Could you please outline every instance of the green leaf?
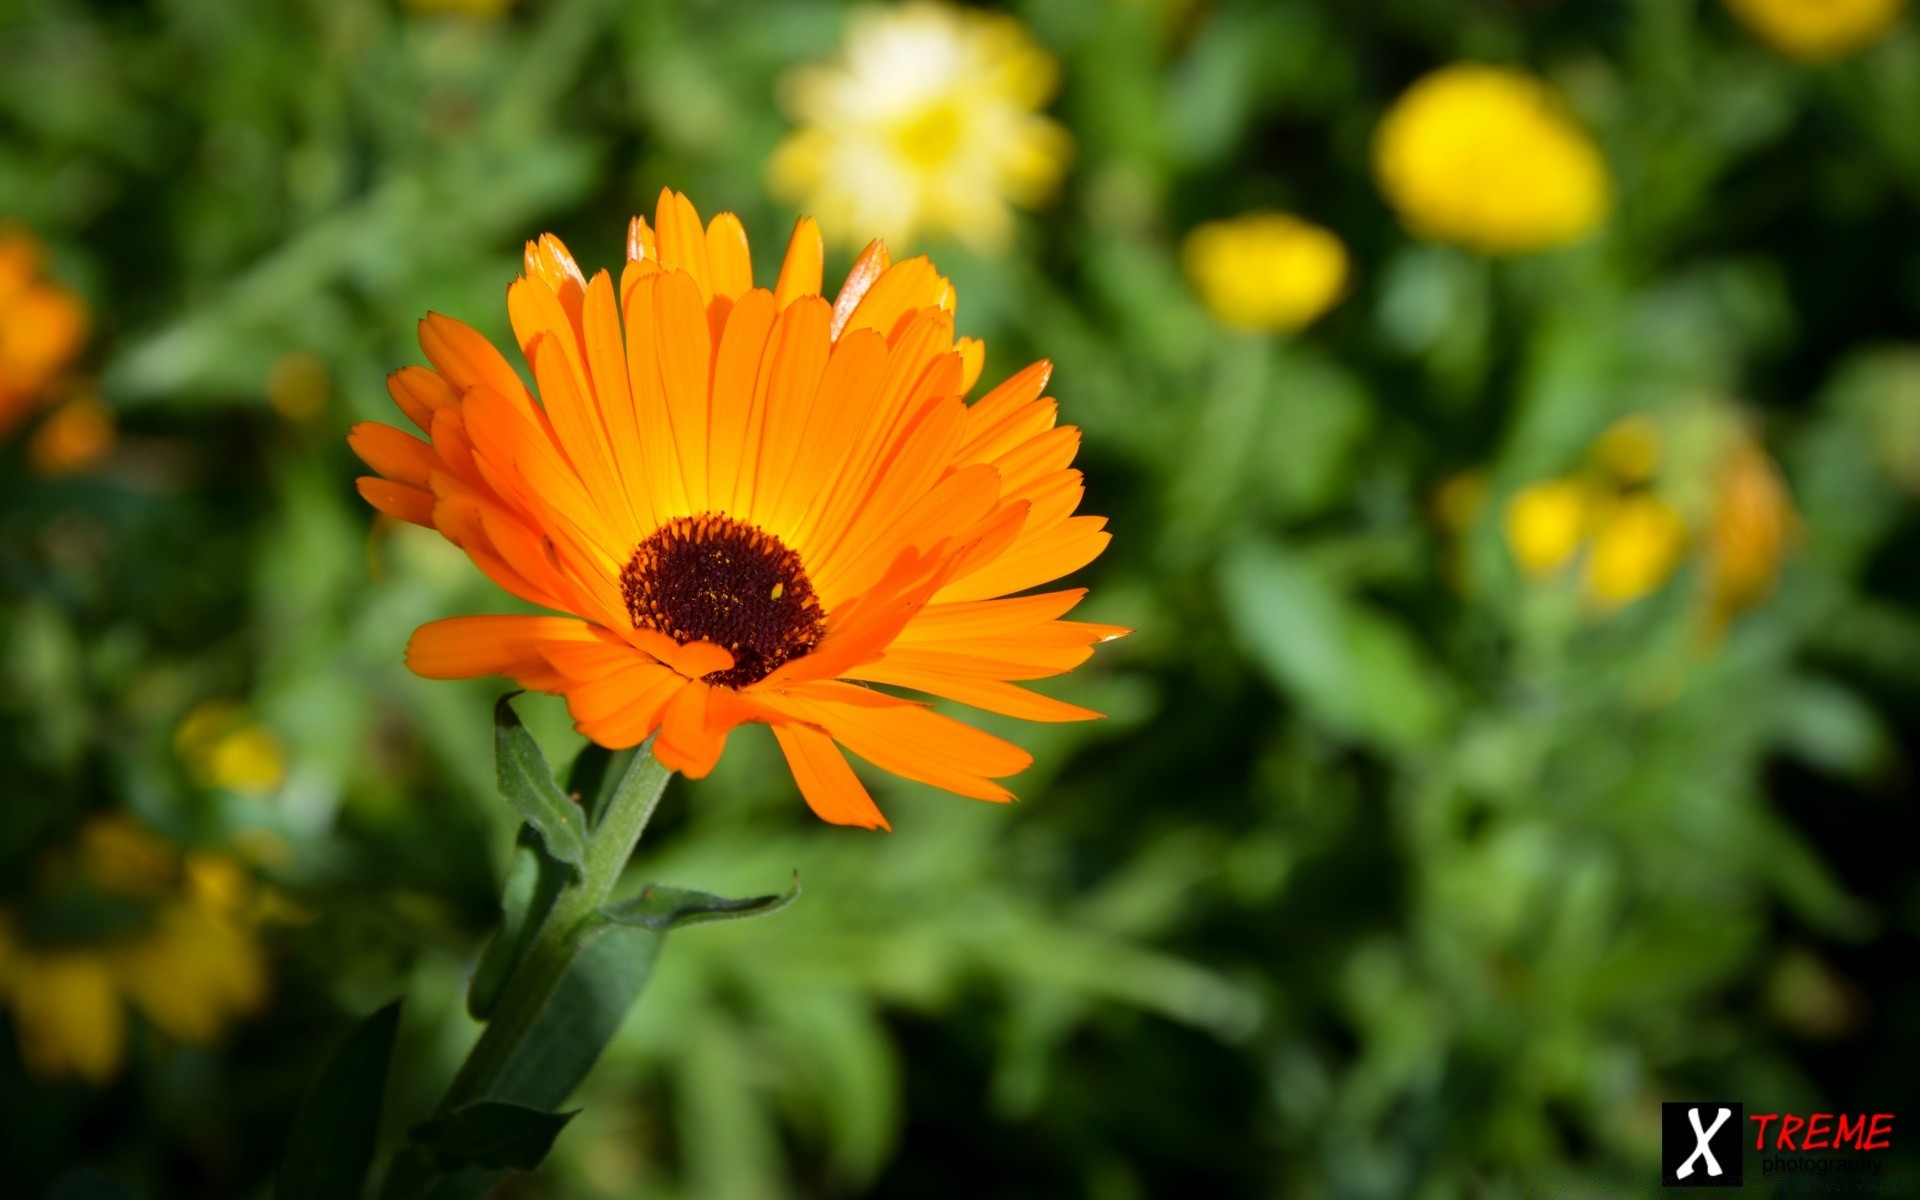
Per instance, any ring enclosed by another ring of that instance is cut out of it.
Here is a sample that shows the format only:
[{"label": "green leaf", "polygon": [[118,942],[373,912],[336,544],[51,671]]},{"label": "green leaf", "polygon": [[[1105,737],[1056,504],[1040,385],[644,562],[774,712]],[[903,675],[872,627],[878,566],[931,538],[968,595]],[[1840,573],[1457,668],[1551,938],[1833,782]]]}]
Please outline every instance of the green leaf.
[{"label": "green leaf", "polygon": [[549,855],[576,868],[584,865],[587,830],[581,809],[560,789],[536,743],[511,706],[512,694],[498,700],[495,711],[496,768],[500,793],[539,834]]},{"label": "green leaf", "polygon": [[578,1112],[556,1113],[500,1101],[480,1101],[412,1127],[408,1136],[438,1170],[450,1172],[467,1168],[534,1171],[548,1154],[556,1137]]},{"label": "green leaf", "polygon": [[398,999],[369,1015],[350,1033],[330,1059],[301,1105],[276,1176],[274,1200],[351,1200],[361,1194],[373,1156],[401,1003]]},{"label": "green leaf", "polygon": [[1252,542],[1237,547],[1221,566],[1222,601],[1236,632],[1256,663],[1316,721],[1337,734],[1393,751],[1412,751],[1431,745],[1443,733],[1451,701],[1443,676],[1400,622],[1366,603],[1346,595],[1309,563],[1271,543]]},{"label": "green leaf", "polygon": [[555,1108],[566,1099],[593,1066],[646,985],[665,935],[652,929],[600,923],[582,932],[579,949],[560,981],[535,1014],[510,1059],[487,1090],[486,1097],[539,1108]]},{"label": "green leaf", "polygon": [[[522,826],[502,896],[502,926],[487,945],[469,986],[467,1005],[471,1017],[484,1021],[490,1016],[513,971],[530,946],[571,875],[571,868],[545,851],[541,836],[530,826]],[[576,758],[569,772],[566,791],[585,810],[589,827],[595,827],[633,763],[638,748],[613,751],[589,742]]]},{"label": "green leaf", "polygon": [[660,885],[647,885],[636,897],[601,908],[597,916],[600,921],[663,932],[685,926],[749,918],[777,912],[792,903],[800,893],[799,877],[796,871],[786,892],[740,899],[729,899],[697,891]]}]

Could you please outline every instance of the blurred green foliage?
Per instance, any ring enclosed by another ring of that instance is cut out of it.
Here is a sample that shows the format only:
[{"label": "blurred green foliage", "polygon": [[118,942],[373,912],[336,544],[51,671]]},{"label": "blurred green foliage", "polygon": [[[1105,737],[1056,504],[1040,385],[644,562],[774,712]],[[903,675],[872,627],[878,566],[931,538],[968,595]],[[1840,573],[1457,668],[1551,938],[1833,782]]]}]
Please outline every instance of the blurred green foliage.
[{"label": "blurred green foliage", "polygon": [[[959,288],[961,330],[988,339],[987,381],[1051,356],[1064,417],[1086,429],[1089,503],[1116,531],[1084,612],[1139,629],[1056,692],[1113,714],[1090,726],[996,727],[1037,754],[1011,810],[878,780],[892,836],[828,828],[808,816],[764,731],[748,731],[709,781],[675,784],[639,856],[647,878],[735,895],[777,890],[797,866],[808,894],[778,918],[679,933],[542,1175],[508,1194],[557,1197],[1016,1196],[1508,1196],[1652,1191],[1660,1100],[1729,1095],[1763,1107],[1903,1110],[1920,1050],[1920,891],[1909,748],[1920,725],[1920,33],[1911,26],[1832,68],[1786,63],[1710,3],[1403,0],[1034,3],[1015,8],[1063,66],[1058,114],[1078,145],[1066,190],[1002,256],[929,245]],[[626,219],[666,184],[741,215],[766,261],[794,217],[765,199],[761,165],[785,129],[773,96],[784,69],[831,54],[845,15],[837,4],[528,0],[499,20],[424,16],[383,1],[0,0],[0,215],[35,232],[96,315],[90,364],[122,424],[115,456],[85,477],[38,479],[15,442],[0,473],[1,873],[9,897],[32,888],[34,861],[91,810],[127,807],[183,843],[273,845],[260,870],[299,912],[272,929],[274,1002],[214,1048],[175,1047],[144,1031],[110,1087],[34,1081],[0,1049],[0,1175],[29,1197],[83,1163],[148,1197],[262,1196],[301,1092],[352,1020],[407,994],[391,1111],[424,1111],[472,1035],[461,995],[495,913],[515,821],[492,794],[488,684],[427,683],[404,672],[400,648],[420,621],[509,603],[435,536],[377,526],[352,490],[346,426],[389,415],[382,374],[416,358],[412,323],[430,306],[506,338],[504,295],[524,238],[553,229],[591,266],[618,261]],[[1699,636],[1690,577],[1601,620],[1566,588],[1523,580],[1501,539],[1499,503],[1518,486],[1567,470],[1615,417],[1739,406],[1752,413],[1800,511],[1797,546],[1776,592],[1714,640]],[[1368,138],[1386,104],[1423,71],[1462,58],[1524,62],[1556,84],[1604,148],[1617,191],[1611,223],[1575,249],[1498,262],[1410,240],[1373,192]],[[1314,330],[1284,345],[1215,329],[1179,278],[1178,241],[1195,223],[1262,206],[1294,210],[1338,232],[1356,263],[1352,294]],[[263,797],[203,784],[181,763],[173,731],[206,698],[235,698],[286,747],[285,782]],[[1488,499],[1457,536],[1435,520],[1434,493],[1464,470],[1483,472]],[[556,701],[521,704],[556,761],[577,744]]]}]

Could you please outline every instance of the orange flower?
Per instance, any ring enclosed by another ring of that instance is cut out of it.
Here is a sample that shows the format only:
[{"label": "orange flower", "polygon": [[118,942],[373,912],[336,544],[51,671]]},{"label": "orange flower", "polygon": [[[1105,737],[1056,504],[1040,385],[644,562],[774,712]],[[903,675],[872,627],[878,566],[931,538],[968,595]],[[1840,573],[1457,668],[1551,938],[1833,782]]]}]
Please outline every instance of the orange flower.
[{"label": "orange flower", "polygon": [[1088,564],[1108,543],[1103,518],[1073,515],[1082,495],[1077,428],[1056,425],[1047,362],[1033,364],[970,405],[965,400],[984,362],[981,342],[953,336],[954,289],[923,256],[893,264],[881,243],[870,245],[833,301],[822,297],[822,238],[811,218],[798,222],[774,289],[754,288],[745,231],[730,212],[704,226],[686,197],[664,191],[653,224],[633,219],[623,274],[586,276],[551,234],[526,247],[526,273],[508,289],[508,314],[541,396],[538,403],[502,355],[468,325],[431,313],[419,330],[432,369],[408,366],[389,377],[392,397],[431,441],[371,422],[353,429],[353,448],[383,477],[360,480],[361,494],[385,514],[437,529],[509,593],[567,616],[470,616],[431,622],[412,635],[407,663],[426,678],[507,675],[527,688],[565,695],[578,730],[606,747],[634,746],[658,730],[653,752],[669,768],[700,778],[719,760],[729,731],[748,721],[770,725],[811,808],[829,822],[885,828],[886,822],[837,747],[893,773],[980,800],[1012,798],[997,782],[1029,766],[1030,755],[1005,741],[867,684],[891,685],[1030,720],[1065,721],[1100,715],[1029,691],[1016,683],[1068,672],[1123,628],[1063,620],[1085,589],[1013,597]]},{"label": "orange flower", "polygon": [[87,313],[80,301],[69,291],[43,278],[43,251],[39,244],[26,235],[0,230],[0,435],[10,431],[45,394],[59,373],[76,354],[86,331]]}]

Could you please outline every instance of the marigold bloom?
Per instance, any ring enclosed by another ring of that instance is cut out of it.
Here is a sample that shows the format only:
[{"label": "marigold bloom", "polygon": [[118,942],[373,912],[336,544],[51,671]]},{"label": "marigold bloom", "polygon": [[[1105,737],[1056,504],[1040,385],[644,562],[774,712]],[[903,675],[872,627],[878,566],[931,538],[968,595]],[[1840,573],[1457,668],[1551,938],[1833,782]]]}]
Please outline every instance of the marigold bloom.
[{"label": "marigold bloom", "polygon": [[1705,535],[1709,620],[1716,628],[1769,595],[1778,578],[1798,524],[1789,494],[1774,462],[1752,438],[1741,432],[1733,436],[1715,475],[1712,504]]},{"label": "marigold bloom", "polygon": [[1522,570],[1530,576],[1542,576],[1557,570],[1576,552],[1584,536],[1592,502],[1588,486],[1578,479],[1555,479],[1533,484],[1518,490],[1506,503],[1503,526],[1507,541]]},{"label": "marigold bloom", "polygon": [[1198,296],[1216,319],[1230,327],[1286,333],[1302,328],[1326,311],[1340,295],[1348,276],[1348,255],[1343,245],[1331,231],[1284,213],[1258,212],[1200,225],[1187,236],[1183,252],[1184,267]]},{"label": "marigold bloom", "polygon": [[60,372],[78,353],[87,328],[87,310],[73,293],[44,277],[44,255],[40,244],[22,233],[0,231],[0,435],[9,432],[46,393]]},{"label": "marigold bloom", "polygon": [[435,313],[421,323],[421,344],[433,368],[407,367],[389,379],[394,399],[431,441],[371,422],[354,428],[353,447],[383,477],[361,479],[361,493],[385,514],[437,529],[509,593],[566,616],[471,616],[433,622],[414,633],[407,662],[428,678],[507,675],[529,689],[564,694],[579,731],[606,747],[631,747],[658,730],[653,752],[665,766],[699,778],[717,762],[729,731],[747,721],[771,725],[808,803],[825,820],[876,827],[886,823],[834,743],[885,770],[970,797],[1010,799],[996,780],[1023,770],[1031,757],[1009,743],[866,684],[890,684],[1029,720],[1077,720],[1099,715],[1028,691],[1015,682],[1066,673],[1121,628],[1062,620],[1083,589],[1013,597],[1089,563],[1107,544],[1103,518],[1073,515],[1084,489],[1073,461],[1079,430],[1056,424],[1045,361],[1026,368],[970,406],[964,399],[982,368],[982,344],[953,337],[954,290],[925,257],[893,263],[878,241],[861,256],[835,300],[821,296],[822,242],[812,219],[799,221],[774,289],[756,288],[741,222],[724,212],[704,228],[686,197],[663,191],[653,226],[634,218],[623,274],[586,276],[551,234],[526,247],[527,273],[508,289],[511,323],[540,390],[538,403],[502,355],[470,327]]},{"label": "marigold bloom", "polygon": [[1758,36],[1789,57],[1814,64],[1841,59],[1879,40],[1896,22],[1906,7],[1906,0],[1727,0],[1727,7]]},{"label": "marigold bloom", "polygon": [[124,815],[95,817],[82,831],[72,858],[55,861],[49,890],[28,900],[57,915],[64,904],[84,913],[100,909],[85,897],[111,898],[121,916],[115,928],[83,937],[51,938],[31,933],[34,923],[9,910],[0,910],[0,998],[12,1011],[23,1060],[34,1074],[103,1083],[117,1073],[125,1057],[127,1006],[131,1005],[169,1037],[192,1044],[209,1044],[235,1019],[257,1009],[267,996],[265,960],[255,932],[257,913],[252,882],[232,860],[207,852],[182,853]]},{"label": "marigold bloom", "polygon": [[1056,90],[1057,64],[1013,18],[940,3],[919,2],[869,11],[854,19],[839,62],[796,69],[785,83],[784,101],[798,128],[780,145],[769,164],[769,182],[777,195],[817,214],[829,227],[904,243],[920,234],[949,235],[982,250],[1003,246],[1012,230],[1011,205],[1033,208],[1052,195],[1072,147],[1065,129],[1037,112]]},{"label": "marigold bloom", "polygon": [[1610,504],[1597,524],[1584,575],[1585,591],[1598,607],[1607,610],[1620,608],[1653,592],[1666,582],[1685,555],[1689,533],[1682,517],[1669,503],[1649,492],[1633,492]]},{"label": "marigold bloom", "polygon": [[28,446],[29,463],[42,475],[55,476],[78,473],[95,465],[110,453],[116,440],[113,411],[96,397],[84,396],[64,403],[48,415],[34,432]]},{"label": "marigold bloom", "polygon": [[229,700],[202,701],[185,717],[175,731],[174,747],[196,782],[205,787],[225,788],[245,794],[264,795],[277,790],[286,776],[286,757],[283,745],[274,732],[249,718],[240,706]]},{"label": "marigold bloom", "polygon": [[1605,219],[1609,204],[1608,173],[1597,146],[1546,84],[1523,70],[1459,63],[1436,71],[1416,82],[1391,108],[1375,133],[1374,160],[1380,186],[1406,226],[1419,237],[1462,245],[1486,254],[1522,253],[1575,242]]}]

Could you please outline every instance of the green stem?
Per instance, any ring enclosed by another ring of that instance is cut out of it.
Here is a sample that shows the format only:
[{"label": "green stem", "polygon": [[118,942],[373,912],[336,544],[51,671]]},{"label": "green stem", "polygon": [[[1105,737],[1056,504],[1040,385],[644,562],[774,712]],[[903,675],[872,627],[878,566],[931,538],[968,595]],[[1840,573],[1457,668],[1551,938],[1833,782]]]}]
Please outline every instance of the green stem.
[{"label": "green stem", "polygon": [[539,934],[504,989],[485,1028],[443,1097],[438,1111],[445,1112],[472,1101],[487,1098],[577,956],[581,927],[609,898],[648,823],[672,774],[643,747],[635,756],[590,837],[581,876],[560,894],[541,926]]}]

